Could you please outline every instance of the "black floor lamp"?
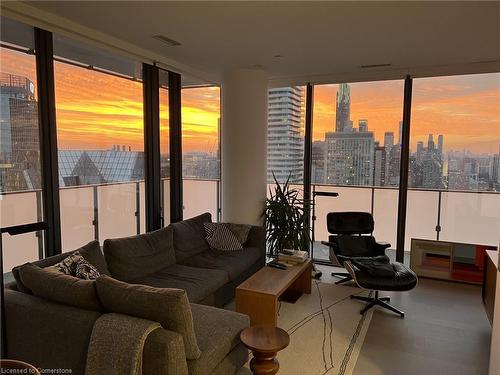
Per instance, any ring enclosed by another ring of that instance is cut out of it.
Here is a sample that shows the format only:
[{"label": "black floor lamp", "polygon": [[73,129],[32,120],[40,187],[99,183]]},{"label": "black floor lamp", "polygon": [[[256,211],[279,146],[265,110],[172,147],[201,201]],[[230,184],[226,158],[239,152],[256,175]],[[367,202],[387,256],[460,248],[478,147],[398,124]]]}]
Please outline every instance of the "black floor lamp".
[{"label": "black floor lamp", "polygon": [[316,205],[315,201],[317,196],[332,197],[338,197],[339,194],[335,192],[316,191],[314,186],[312,194],[313,195],[312,212],[312,225],[311,230],[312,228],[311,241],[311,258],[313,262],[313,277],[318,279],[322,276],[322,272],[314,267],[314,253],[315,231],[315,223],[316,219],[315,210]]},{"label": "black floor lamp", "polygon": [[47,228],[45,221],[34,223],[0,228],[0,268],[1,272],[0,283],[0,308],[1,340],[1,351],[0,358],[6,358],[7,337],[5,309],[4,277],[3,258],[3,248],[2,237],[5,232],[11,236],[44,230]]}]

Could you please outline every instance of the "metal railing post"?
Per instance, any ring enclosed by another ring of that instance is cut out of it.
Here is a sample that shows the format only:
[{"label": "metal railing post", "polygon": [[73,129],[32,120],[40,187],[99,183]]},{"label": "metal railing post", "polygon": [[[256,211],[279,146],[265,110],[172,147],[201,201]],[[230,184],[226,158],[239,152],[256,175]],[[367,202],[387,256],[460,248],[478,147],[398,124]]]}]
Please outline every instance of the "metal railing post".
[{"label": "metal railing post", "polygon": [[439,240],[440,238],[441,224],[440,226],[441,214],[441,205],[442,193],[440,190],[438,193],[438,203],[437,220],[437,224],[435,228],[436,232],[436,240]]},{"label": "metal railing post", "polygon": [[98,187],[99,186],[95,185],[93,187],[92,185],[93,193],[93,205],[94,205],[93,209],[94,215],[92,223],[94,227],[94,239],[99,242],[99,221],[98,216],[99,212],[98,207]]},{"label": "metal railing post", "polygon": [[136,187],[135,191],[136,203],[136,209],[135,213],[136,219],[136,230],[137,234],[140,234],[141,230],[140,213],[140,182],[137,182],[135,183]]}]

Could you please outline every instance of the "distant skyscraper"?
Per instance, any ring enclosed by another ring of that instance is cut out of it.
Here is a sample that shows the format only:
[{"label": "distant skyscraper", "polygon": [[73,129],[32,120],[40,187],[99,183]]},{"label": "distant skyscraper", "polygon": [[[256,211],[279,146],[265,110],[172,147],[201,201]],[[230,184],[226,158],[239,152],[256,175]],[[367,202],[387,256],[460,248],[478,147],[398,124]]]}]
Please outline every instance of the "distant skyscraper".
[{"label": "distant skyscraper", "polygon": [[267,166],[267,177],[269,182],[273,182],[273,173],[279,181],[285,181],[289,176],[291,182],[301,182],[303,174],[303,140],[301,133],[303,114],[302,107],[303,109],[304,92],[302,87],[286,87],[280,88],[270,89],[268,93],[268,140],[267,153],[268,157]]},{"label": "distant skyscraper", "polygon": [[374,166],[374,186],[385,186],[386,161],[386,154],[385,147],[379,145],[379,142],[375,142]]},{"label": "distant skyscraper", "polygon": [[325,134],[326,149],[327,155],[326,183],[330,184],[353,185],[369,185],[373,184],[374,140],[372,132],[330,132]]},{"label": "distant skyscraper", "polygon": [[40,188],[41,184],[38,117],[38,104],[35,99],[33,82],[25,77],[5,73],[1,73],[0,80],[0,191],[10,191]]},{"label": "distant skyscraper", "polygon": [[398,137],[398,142],[397,142],[400,146],[402,143],[402,130],[403,122],[401,121],[399,122]]},{"label": "distant skyscraper", "polygon": [[435,144],[433,138],[433,134],[429,134],[428,137],[428,145],[427,147],[428,151],[434,150],[435,148]]},{"label": "distant skyscraper", "polygon": [[361,132],[367,132],[368,130],[368,120],[364,119],[360,119],[358,125],[358,131]]},{"label": "distant skyscraper", "polygon": [[312,145],[312,160],[311,177],[313,183],[321,184],[325,184],[326,162],[326,143],[323,141],[314,141]]},{"label": "distant skyscraper", "polygon": [[336,117],[335,132],[347,132],[352,130],[352,124],[350,118],[350,88],[348,84],[340,84],[337,92],[336,99]]},{"label": "distant skyscraper", "polygon": [[441,156],[443,152],[443,144],[444,140],[443,139],[443,135],[439,135],[438,138],[438,150],[440,154],[441,152]]},{"label": "distant skyscraper", "polygon": [[392,132],[385,132],[384,137],[384,147],[387,149],[385,150],[391,149],[394,145],[394,133]]}]

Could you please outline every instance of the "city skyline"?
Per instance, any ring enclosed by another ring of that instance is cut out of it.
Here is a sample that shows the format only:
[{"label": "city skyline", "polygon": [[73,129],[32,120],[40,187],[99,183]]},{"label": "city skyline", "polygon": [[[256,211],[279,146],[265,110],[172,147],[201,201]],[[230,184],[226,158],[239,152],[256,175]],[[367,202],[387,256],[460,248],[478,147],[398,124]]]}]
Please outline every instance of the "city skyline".
[{"label": "city skyline", "polygon": [[[447,150],[469,150],[475,153],[496,153],[500,137],[500,116],[498,110],[500,99],[500,73],[414,79],[413,92],[411,146],[414,151],[418,141],[425,141],[428,134],[438,132],[447,136]],[[87,96],[85,100],[75,98],[68,85],[59,87],[58,104],[58,131],[60,147],[65,149],[74,148],[86,148],[102,143],[101,149],[111,148],[114,143],[131,145],[135,150],[142,149],[142,90],[124,91],[122,85],[113,84],[114,80],[125,81],[108,75],[92,72],[101,76],[100,85],[105,85],[107,99],[103,101],[94,101]],[[384,131],[393,130],[397,135],[397,126],[402,117],[403,80],[351,84],[351,118],[355,124],[361,119],[368,118],[370,130],[374,132],[376,141],[382,139]],[[220,115],[219,88],[209,88],[184,90],[183,95],[183,115],[184,149],[209,151],[217,141],[217,121]],[[334,126],[336,110],[334,104],[338,85],[315,85],[313,139],[318,140]],[[36,82],[35,75],[34,57],[2,48],[2,72],[23,75]],[[100,87],[85,79],[88,70],[57,62],[57,69],[69,79],[77,83],[90,94]],[[168,127],[167,123],[168,115],[167,106],[162,104],[162,135]],[[106,130],[110,141],[103,144],[101,133]],[[80,140],[78,134],[86,131],[86,139]],[[33,60],[32,64],[26,64],[27,57]],[[89,123],[95,126],[89,129]]]}]

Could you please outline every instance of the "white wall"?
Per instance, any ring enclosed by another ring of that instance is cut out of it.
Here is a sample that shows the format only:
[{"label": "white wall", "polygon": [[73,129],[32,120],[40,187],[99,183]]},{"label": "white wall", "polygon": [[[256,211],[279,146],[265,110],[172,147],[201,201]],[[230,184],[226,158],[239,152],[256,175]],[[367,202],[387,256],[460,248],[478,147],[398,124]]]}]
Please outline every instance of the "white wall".
[{"label": "white wall", "polygon": [[249,69],[240,69],[226,73],[223,78],[222,89],[222,125],[221,140],[222,162],[222,203],[223,221],[230,222],[254,224],[261,224],[266,195],[267,161],[267,95],[268,83],[266,74],[262,71]]}]

